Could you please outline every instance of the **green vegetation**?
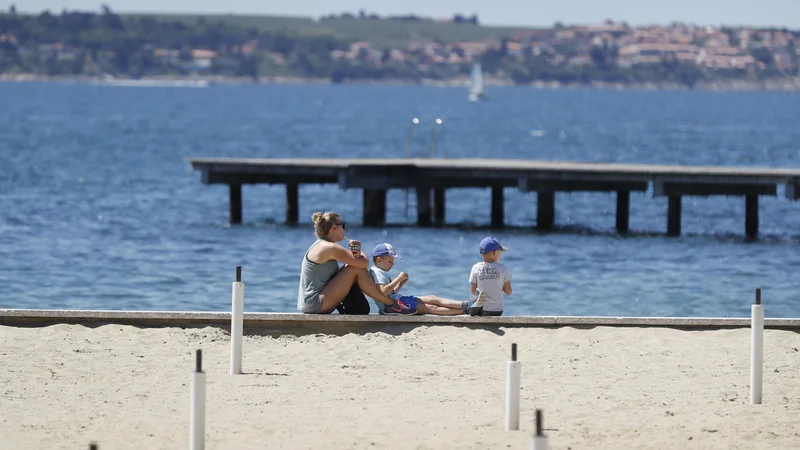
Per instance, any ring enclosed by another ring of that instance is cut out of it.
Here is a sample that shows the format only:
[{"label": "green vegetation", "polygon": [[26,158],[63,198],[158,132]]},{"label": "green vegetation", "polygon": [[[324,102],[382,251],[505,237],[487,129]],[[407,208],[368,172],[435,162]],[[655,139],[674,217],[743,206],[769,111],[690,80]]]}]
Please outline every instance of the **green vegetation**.
[{"label": "green vegetation", "polygon": [[317,35],[328,35],[347,41],[367,41],[377,48],[405,48],[411,43],[417,41],[436,41],[444,43],[474,42],[511,36],[517,33],[530,30],[530,28],[492,27],[479,26],[470,22],[459,23],[424,20],[392,20],[374,17],[361,19],[353,15],[344,15],[324,18],[318,21],[301,17],[261,16],[221,15],[181,15],[163,14],[154,16],[141,16],[131,15],[122,17],[134,19],[142,17],[154,17],[159,20],[184,23],[191,26],[202,20],[213,23],[222,22],[228,25],[245,28],[256,28],[262,31],[276,31],[291,32],[298,36]]}]

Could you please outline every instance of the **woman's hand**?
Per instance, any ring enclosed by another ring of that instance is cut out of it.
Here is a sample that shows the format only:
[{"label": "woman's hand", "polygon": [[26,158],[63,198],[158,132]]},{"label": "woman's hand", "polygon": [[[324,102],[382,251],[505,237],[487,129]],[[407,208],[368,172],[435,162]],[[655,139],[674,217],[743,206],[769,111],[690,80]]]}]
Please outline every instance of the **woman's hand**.
[{"label": "woman's hand", "polygon": [[350,240],[348,241],[349,247],[353,255],[357,257],[362,255],[361,248],[361,242],[358,240]]}]

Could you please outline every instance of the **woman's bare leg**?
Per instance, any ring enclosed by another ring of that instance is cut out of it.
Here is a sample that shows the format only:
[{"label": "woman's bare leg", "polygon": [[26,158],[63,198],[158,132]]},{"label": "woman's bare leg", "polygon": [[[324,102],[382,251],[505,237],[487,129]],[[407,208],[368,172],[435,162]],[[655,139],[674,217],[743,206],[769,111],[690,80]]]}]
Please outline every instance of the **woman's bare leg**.
[{"label": "woman's bare leg", "polygon": [[419,314],[447,315],[458,315],[465,314],[464,310],[460,307],[457,309],[443,307],[430,304],[426,304],[419,302],[416,308]]},{"label": "woman's bare leg", "polygon": [[434,295],[426,295],[418,297],[420,301],[428,305],[432,305],[451,309],[455,309],[463,311],[463,302],[455,300],[441,298]]},{"label": "woman's bare leg", "polygon": [[373,278],[367,269],[357,269],[357,274],[356,281],[362,292],[368,296],[377,300],[385,305],[390,305],[394,304],[394,300],[385,295],[375,283]]},{"label": "woman's bare leg", "polygon": [[382,293],[375,284],[373,278],[366,269],[361,269],[351,266],[345,266],[331,278],[320,293],[320,300],[322,301],[321,312],[327,314],[333,312],[348,294],[354,283],[357,283],[362,292],[386,305],[390,305],[394,302]]}]

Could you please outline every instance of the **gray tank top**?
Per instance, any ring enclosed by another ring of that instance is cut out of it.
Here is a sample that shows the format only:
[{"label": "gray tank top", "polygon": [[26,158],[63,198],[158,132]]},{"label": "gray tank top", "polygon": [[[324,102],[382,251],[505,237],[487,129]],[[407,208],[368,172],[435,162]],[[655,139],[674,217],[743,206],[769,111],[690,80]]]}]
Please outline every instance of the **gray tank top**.
[{"label": "gray tank top", "polygon": [[315,263],[308,259],[308,252],[316,245],[323,241],[319,238],[311,246],[304,255],[301,267],[297,306],[298,310],[306,311],[315,309],[318,305],[320,293],[327,283],[339,270],[339,266],[337,260],[331,260],[321,264]]}]

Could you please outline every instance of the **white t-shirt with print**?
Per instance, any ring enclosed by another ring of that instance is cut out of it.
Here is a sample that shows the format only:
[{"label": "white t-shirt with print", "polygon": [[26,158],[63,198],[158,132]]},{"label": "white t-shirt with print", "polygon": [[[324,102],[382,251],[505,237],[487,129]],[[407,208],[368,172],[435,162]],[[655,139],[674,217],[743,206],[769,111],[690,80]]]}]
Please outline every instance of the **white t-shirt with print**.
[{"label": "white t-shirt with print", "polygon": [[472,267],[469,279],[469,283],[477,283],[477,288],[486,292],[486,301],[483,307],[484,311],[494,311],[499,312],[504,310],[504,300],[503,287],[506,281],[511,281],[511,274],[509,269],[502,263],[497,263],[479,262]]}]

